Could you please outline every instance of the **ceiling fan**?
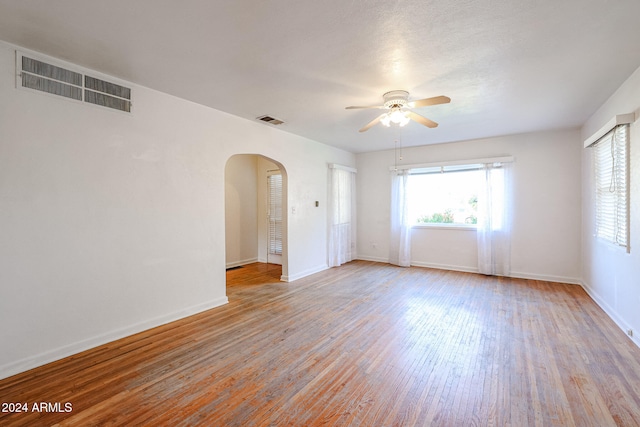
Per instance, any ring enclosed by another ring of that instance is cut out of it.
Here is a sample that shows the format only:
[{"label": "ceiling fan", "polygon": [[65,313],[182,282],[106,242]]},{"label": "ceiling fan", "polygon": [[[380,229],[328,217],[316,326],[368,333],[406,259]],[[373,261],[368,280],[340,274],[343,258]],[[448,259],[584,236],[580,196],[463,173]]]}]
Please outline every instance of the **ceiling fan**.
[{"label": "ceiling fan", "polygon": [[407,124],[411,119],[427,127],[434,128],[438,126],[437,123],[410,110],[410,108],[415,108],[448,103],[452,100],[445,96],[440,96],[413,101],[408,101],[409,93],[403,90],[396,90],[385,93],[383,96],[384,101],[383,105],[377,106],[350,106],[345,109],[384,109],[388,111],[380,115],[359,130],[359,132],[365,132],[379,122],[388,127],[393,123],[403,126]]}]

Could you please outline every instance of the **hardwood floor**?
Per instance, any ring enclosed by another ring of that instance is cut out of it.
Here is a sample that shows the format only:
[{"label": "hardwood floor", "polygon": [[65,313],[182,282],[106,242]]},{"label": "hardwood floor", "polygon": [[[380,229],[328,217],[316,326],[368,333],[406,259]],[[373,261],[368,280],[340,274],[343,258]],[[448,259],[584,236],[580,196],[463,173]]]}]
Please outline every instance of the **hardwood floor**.
[{"label": "hardwood floor", "polygon": [[[577,426],[640,425],[640,352],[579,286],[419,268],[400,268],[378,263],[357,261],[290,283],[279,282],[280,268],[258,264],[227,272],[229,304],[0,381],[0,402],[28,402],[29,413],[0,413],[0,425],[85,425],[256,426],[268,425],[439,426],[515,426],[548,425]],[[43,413],[30,411],[35,402],[71,403],[71,412]]]}]

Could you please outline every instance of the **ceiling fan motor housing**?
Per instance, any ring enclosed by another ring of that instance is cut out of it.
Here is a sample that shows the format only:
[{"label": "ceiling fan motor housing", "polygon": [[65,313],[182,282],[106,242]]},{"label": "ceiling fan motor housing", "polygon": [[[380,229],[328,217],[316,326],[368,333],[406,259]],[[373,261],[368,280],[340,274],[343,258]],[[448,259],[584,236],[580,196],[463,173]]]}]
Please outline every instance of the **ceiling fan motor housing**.
[{"label": "ceiling fan motor housing", "polygon": [[385,93],[383,96],[384,102],[384,107],[388,109],[397,108],[402,108],[407,105],[409,93],[403,90],[396,90]]}]

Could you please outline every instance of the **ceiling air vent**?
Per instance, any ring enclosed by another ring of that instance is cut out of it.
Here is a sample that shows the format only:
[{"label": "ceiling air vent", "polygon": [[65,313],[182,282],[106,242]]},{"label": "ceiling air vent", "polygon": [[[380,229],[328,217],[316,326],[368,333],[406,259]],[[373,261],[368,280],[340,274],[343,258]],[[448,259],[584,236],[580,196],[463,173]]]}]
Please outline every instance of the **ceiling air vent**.
[{"label": "ceiling air vent", "polygon": [[264,122],[269,123],[273,125],[279,125],[284,123],[283,121],[266,115],[265,116],[261,116],[256,119]]},{"label": "ceiling air vent", "polygon": [[18,61],[17,61],[19,81],[19,85],[24,88],[45,92],[51,94],[106,107],[126,112],[131,112],[131,89],[123,86],[73,71],[32,58],[17,52]]}]

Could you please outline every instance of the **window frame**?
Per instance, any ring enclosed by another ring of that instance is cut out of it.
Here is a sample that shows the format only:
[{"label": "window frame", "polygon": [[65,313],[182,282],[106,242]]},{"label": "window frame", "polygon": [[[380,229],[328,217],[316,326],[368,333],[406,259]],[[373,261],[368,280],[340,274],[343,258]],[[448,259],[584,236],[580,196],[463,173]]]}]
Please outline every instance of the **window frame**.
[{"label": "window frame", "polygon": [[[409,179],[410,181],[412,176],[427,175],[440,175],[444,176],[448,174],[453,174],[463,172],[481,171],[483,166],[482,164],[466,164],[464,165],[456,165],[425,168],[417,168],[409,171]],[[429,223],[413,222],[411,226],[413,228],[434,228],[469,229],[473,230],[477,228],[477,224],[457,223],[449,223],[445,222],[435,223]],[[411,204],[411,197],[408,195],[409,204]]]},{"label": "window frame", "polygon": [[477,231],[477,224],[467,224],[445,223],[413,223],[411,226],[412,229],[444,229],[448,230],[471,231]]},{"label": "window frame", "polygon": [[[434,173],[440,171],[451,172],[467,170],[482,170],[485,164],[491,164],[510,163],[515,160],[513,156],[498,157],[460,160],[416,164],[398,165],[390,166],[388,170],[393,171],[406,170],[409,174],[430,173]],[[432,223],[413,223],[409,226],[413,229],[430,229],[466,231],[477,231],[477,224]]]}]

